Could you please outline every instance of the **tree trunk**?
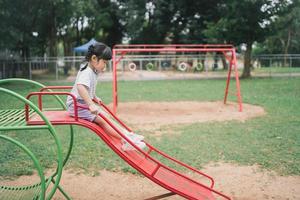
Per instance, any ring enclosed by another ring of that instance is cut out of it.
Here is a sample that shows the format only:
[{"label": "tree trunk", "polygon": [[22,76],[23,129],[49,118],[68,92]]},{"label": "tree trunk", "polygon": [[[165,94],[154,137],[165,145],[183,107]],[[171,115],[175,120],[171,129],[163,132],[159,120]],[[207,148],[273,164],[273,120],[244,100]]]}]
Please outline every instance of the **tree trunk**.
[{"label": "tree trunk", "polygon": [[220,52],[218,53],[221,58],[222,63],[223,67],[224,70],[228,70],[228,67],[225,56],[223,53]]},{"label": "tree trunk", "polygon": [[291,36],[291,29],[289,28],[288,32],[288,36],[286,44],[284,47],[284,66],[282,67],[287,67],[288,65],[287,60],[287,56],[290,44]]},{"label": "tree trunk", "polygon": [[66,35],[65,35],[63,36],[62,37],[63,42],[64,56],[73,56],[71,42],[73,40]]},{"label": "tree trunk", "polygon": [[241,77],[243,78],[247,78],[251,77],[251,62],[252,46],[253,42],[249,42],[248,44],[247,42],[247,48],[245,53],[244,62],[244,67],[243,72]]},{"label": "tree trunk", "polygon": [[77,18],[76,19],[76,46],[79,46],[80,44],[80,35],[79,24],[79,20],[81,19]]},{"label": "tree trunk", "polygon": [[56,44],[57,40],[56,31],[57,31],[56,29],[55,8],[53,5],[51,8],[51,18],[50,25],[49,29],[50,27],[49,36],[50,36],[49,39],[49,52],[50,56],[55,56],[53,57],[57,56],[57,49]]}]

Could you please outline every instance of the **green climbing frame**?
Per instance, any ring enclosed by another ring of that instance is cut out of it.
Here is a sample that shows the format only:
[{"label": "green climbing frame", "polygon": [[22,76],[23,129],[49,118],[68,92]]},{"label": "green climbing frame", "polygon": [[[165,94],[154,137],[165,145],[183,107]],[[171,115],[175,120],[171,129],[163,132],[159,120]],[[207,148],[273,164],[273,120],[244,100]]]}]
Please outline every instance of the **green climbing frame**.
[{"label": "green climbing frame", "polygon": [[[0,92],[15,97],[15,99],[22,102],[30,107],[29,117],[35,113],[39,115],[44,121],[46,125],[27,125],[25,117],[25,109],[10,109],[0,110],[0,140],[3,140],[12,144],[27,154],[31,159],[40,177],[40,182],[24,186],[14,186],[0,185],[0,199],[46,199],[51,199],[57,190],[58,189],[64,195],[66,199],[70,199],[66,192],[62,189],[59,183],[61,179],[63,168],[67,162],[72,151],[74,134],[74,130],[72,126],[70,126],[70,139],[67,154],[63,158],[61,143],[53,126],[34,103],[25,98],[19,94],[3,87],[8,83],[15,83],[30,84],[44,89],[45,86],[37,82],[25,79],[4,79],[0,81]],[[44,129],[45,131],[49,131],[55,142],[57,154],[57,166],[56,170],[53,174],[46,178],[42,168],[37,158],[30,149],[15,139],[3,134],[4,133],[14,130],[35,130],[37,129]],[[55,97],[63,108],[60,109],[66,109],[65,105],[61,99],[57,96]],[[51,183],[54,185],[51,188],[47,190]],[[0,155],[6,152],[0,152]]]}]

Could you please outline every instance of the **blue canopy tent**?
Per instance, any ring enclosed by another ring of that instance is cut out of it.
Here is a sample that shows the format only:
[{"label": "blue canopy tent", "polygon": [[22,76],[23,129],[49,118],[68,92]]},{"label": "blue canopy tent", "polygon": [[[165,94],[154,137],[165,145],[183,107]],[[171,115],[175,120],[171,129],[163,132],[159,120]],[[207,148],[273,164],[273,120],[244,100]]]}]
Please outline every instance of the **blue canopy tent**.
[{"label": "blue canopy tent", "polygon": [[97,42],[93,37],[90,41],[85,44],[82,45],[74,48],[74,52],[82,53],[87,52],[90,45],[97,43]]}]

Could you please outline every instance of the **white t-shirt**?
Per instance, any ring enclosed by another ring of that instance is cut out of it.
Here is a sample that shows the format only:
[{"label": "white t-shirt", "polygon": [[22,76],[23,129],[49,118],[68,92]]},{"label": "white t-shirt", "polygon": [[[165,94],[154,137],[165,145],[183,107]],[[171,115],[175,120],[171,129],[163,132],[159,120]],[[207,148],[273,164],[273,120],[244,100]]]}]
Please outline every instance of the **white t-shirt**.
[{"label": "white t-shirt", "polygon": [[[81,84],[87,87],[89,96],[92,99],[96,97],[95,93],[96,89],[98,74],[92,69],[88,66],[83,70],[78,72],[75,83],[72,88],[71,93],[75,96],[77,100],[82,100],[83,103],[83,101],[82,97],[79,94],[77,89],[77,85],[80,84]],[[69,105],[74,102],[71,96],[68,96],[67,99],[67,106],[71,106]],[[83,63],[82,65],[81,63],[80,69],[81,69],[87,65],[87,63]]]}]

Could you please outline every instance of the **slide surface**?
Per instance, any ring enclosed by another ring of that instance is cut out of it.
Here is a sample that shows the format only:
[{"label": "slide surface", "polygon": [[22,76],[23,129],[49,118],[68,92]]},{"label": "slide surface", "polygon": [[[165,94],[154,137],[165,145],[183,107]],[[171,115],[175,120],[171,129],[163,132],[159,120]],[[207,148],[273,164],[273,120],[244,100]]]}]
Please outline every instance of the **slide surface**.
[{"label": "slide surface", "polygon": [[[142,174],[157,184],[172,192],[188,199],[202,200],[223,199],[230,199],[229,197],[213,189],[214,183],[213,179],[204,173],[181,162],[171,157],[150,145],[145,141],[147,147],[144,151],[135,146],[136,150],[127,151],[123,151],[121,147],[122,144],[120,140],[109,136],[101,127],[94,123],[80,119],[76,120],[65,111],[43,111],[43,112],[53,125],[63,125],[70,124],[83,126],[93,131],[118,155],[125,161]],[[130,131],[126,125],[122,122],[105,107],[101,107],[100,116],[123,137],[126,131]],[[181,173],[166,165],[155,157],[152,154],[160,155],[158,157],[181,166],[187,169],[188,173]],[[44,123],[38,115],[33,115],[28,122],[29,125],[39,125]],[[209,185],[204,184],[194,178],[188,176],[189,172],[192,172],[201,178],[201,180],[205,179],[209,181]]]}]

